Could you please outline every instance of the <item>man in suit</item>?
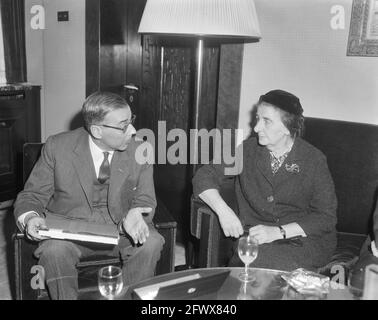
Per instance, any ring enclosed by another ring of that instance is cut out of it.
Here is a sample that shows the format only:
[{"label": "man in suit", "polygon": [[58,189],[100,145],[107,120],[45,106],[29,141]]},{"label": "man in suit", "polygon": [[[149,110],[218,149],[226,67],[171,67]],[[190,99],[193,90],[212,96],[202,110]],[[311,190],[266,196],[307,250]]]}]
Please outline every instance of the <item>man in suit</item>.
[{"label": "man in suit", "polygon": [[[14,212],[18,226],[32,240],[39,241],[39,246],[34,254],[39,260],[39,264],[44,267],[46,282],[51,299],[76,299],[78,292],[78,278],[76,266],[80,259],[97,253],[118,256],[123,260],[123,269],[124,281],[128,284],[134,283],[154,275],[154,270],[165,240],[154,228],[152,223],[156,202],[153,179],[153,166],[147,163],[138,163],[134,154],[140,144],[133,136],[135,130],[132,124],[135,119],[126,101],[115,93],[97,92],[88,97],[84,103],[82,109],[85,127],[55,135],[48,138],[42,150],[41,156],[26,183],[23,191],[19,193],[14,206]],[[60,240],[45,239],[39,235],[38,230],[46,227],[45,217],[49,215],[59,215],[70,219],[107,224],[116,224],[120,233],[124,235],[117,246],[100,250],[97,245]]]}]

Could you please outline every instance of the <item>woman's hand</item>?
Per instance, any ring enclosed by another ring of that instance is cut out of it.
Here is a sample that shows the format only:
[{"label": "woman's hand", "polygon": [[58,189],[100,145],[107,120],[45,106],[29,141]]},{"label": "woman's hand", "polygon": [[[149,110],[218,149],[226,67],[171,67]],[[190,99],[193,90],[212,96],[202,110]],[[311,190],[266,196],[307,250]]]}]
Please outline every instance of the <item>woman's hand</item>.
[{"label": "woman's hand", "polygon": [[256,225],[258,226],[251,227],[249,230],[249,235],[255,237],[257,240],[259,244],[270,243],[274,241],[282,238],[281,232],[277,226]]},{"label": "woman's hand", "polygon": [[219,193],[218,189],[208,189],[203,191],[199,196],[205,203],[209,205],[218,216],[223,231],[226,237],[233,237],[238,238],[244,233],[242,225],[239,219],[235,213],[226,203],[222,198]]},{"label": "woman's hand", "polygon": [[230,237],[239,238],[243,233],[243,228],[241,222],[232,209],[227,206],[225,206],[218,214],[220,223],[223,231],[226,237]]}]

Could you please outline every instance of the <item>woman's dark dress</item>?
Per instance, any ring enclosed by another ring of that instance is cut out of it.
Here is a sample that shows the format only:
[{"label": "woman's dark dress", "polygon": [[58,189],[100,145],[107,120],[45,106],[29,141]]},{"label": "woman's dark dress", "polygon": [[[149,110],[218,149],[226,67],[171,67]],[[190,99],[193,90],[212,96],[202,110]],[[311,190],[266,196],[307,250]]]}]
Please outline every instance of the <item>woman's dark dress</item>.
[{"label": "woman's dark dress", "polygon": [[[336,247],[336,217],[337,201],[333,181],[328,168],[326,158],[319,150],[300,138],[296,138],[292,149],[278,171],[273,175],[272,171],[269,150],[265,147],[258,145],[256,138],[250,138],[243,142],[243,167],[241,173],[235,177],[235,189],[238,206],[238,215],[244,227],[251,227],[259,224],[277,226],[297,222],[308,236],[301,238],[302,246],[297,246],[290,244],[280,244],[276,242],[260,245],[258,257],[250,266],[292,271],[300,267],[314,270],[328,263]],[[209,164],[200,168],[193,179],[194,194],[196,196],[208,189],[219,189],[224,180],[234,177],[224,174],[225,165],[219,164]],[[242,266],[243,264],[237,255],[237,249],[234,253],[229,266]]]}]

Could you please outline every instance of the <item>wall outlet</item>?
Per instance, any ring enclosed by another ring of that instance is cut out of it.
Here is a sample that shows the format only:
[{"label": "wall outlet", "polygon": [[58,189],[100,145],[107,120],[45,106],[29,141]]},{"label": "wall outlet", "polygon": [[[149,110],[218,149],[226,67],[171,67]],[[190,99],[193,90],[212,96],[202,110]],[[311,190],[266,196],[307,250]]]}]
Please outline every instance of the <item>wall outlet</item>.
[{"label": "wall outlet", "polygon": [[61,11],[57,12],[57,20],[60,21],[69,21],[69,11]]}]

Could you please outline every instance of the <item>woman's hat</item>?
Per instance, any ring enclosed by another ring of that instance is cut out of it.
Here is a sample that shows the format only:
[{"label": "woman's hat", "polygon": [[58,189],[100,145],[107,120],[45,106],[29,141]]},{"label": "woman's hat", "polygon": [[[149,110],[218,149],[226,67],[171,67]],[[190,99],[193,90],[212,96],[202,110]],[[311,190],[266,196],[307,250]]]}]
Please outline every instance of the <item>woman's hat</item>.
[{"label": "woman's hat", "polygon": [[302,115],[303,111],[299,98],[292,94],[288,92],[281,90],[272,90],[264,95],[260,96],[259,103],[264,102],[271,104],[285,111],[295,115]]}]

